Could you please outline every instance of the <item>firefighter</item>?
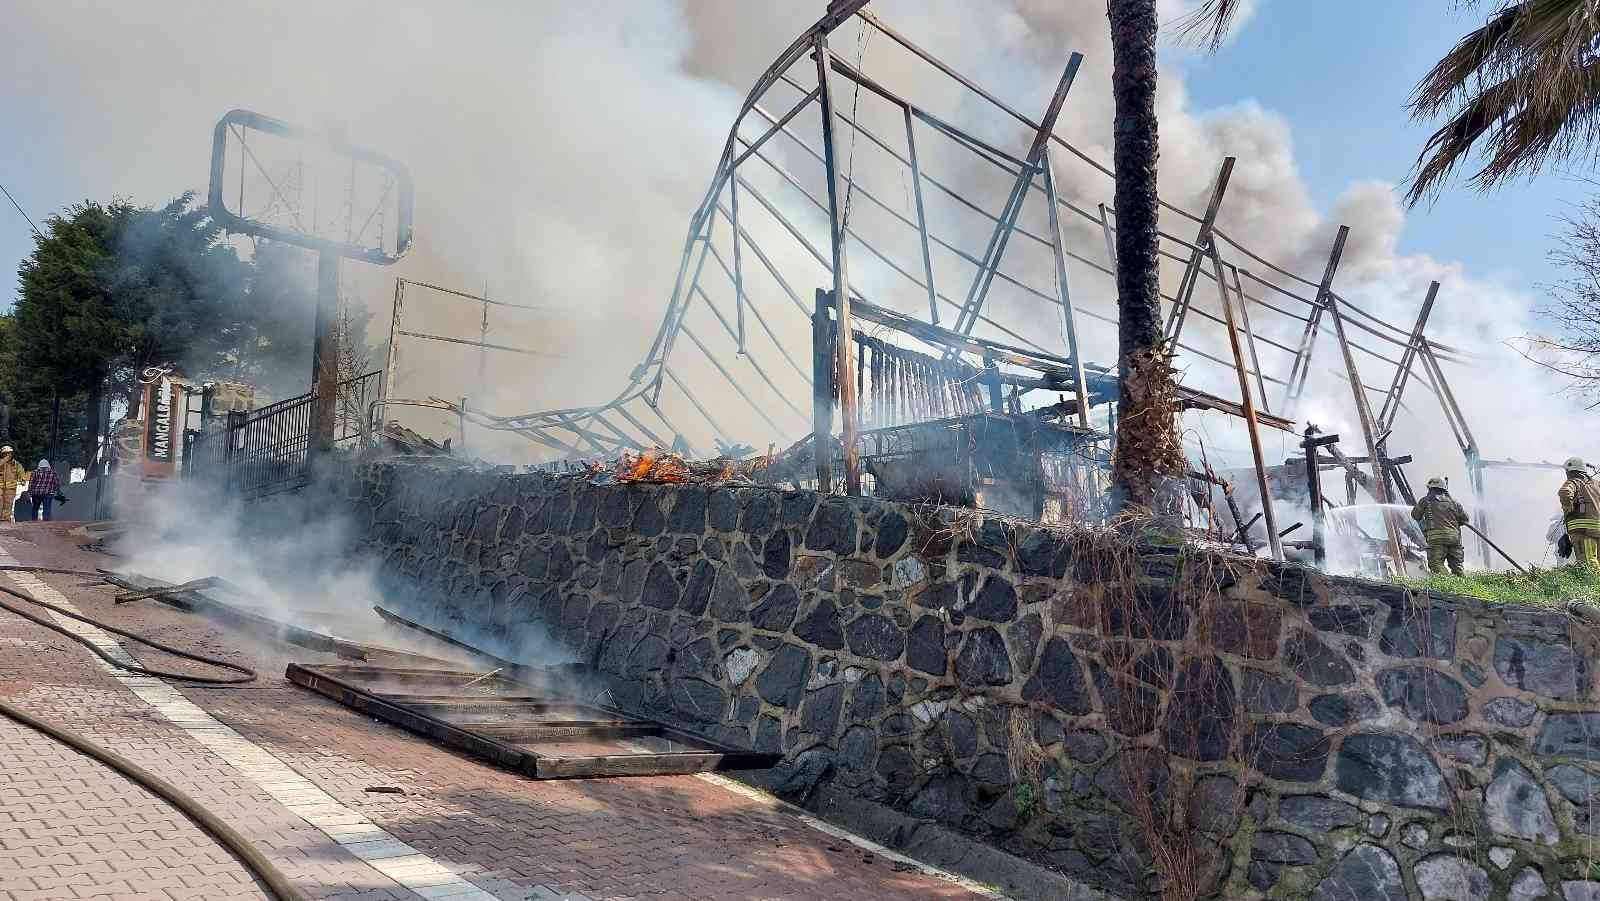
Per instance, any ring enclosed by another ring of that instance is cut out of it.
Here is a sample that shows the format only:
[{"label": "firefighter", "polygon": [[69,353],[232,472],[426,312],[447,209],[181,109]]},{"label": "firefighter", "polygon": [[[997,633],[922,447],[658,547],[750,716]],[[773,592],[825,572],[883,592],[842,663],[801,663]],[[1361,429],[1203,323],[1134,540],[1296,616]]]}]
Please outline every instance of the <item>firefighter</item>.
[{"label": "firefighter", "polygon": [[1600,486],[1590,476],[1586,465],[1581,458],[1573,457],[1564,462],[1567,478],[1558,491],[1566,532],[1575,552],[1576,562],[1600,570]]},{"label": "firefighter", "polygon": [[23,467],[14,459],[14,450],[10,445],[0,446],[0,522],[13,522],[13,510],[19,486],[26,483],[27,475]]},{"label": "firefighter", "polygon": [[1462,505],[1449,495],[1445,479],[1435,476],[1427,481],[1428,493],[1416,503],[1411,513],[1422,529],[1426,543],[1428,564],[1432,573],[1443,573],[1447,563],[1450,572],[1458,576],[1463,576],[1464,551],[1461,536],[1461,526],[1468,521],[1468,515]]}]

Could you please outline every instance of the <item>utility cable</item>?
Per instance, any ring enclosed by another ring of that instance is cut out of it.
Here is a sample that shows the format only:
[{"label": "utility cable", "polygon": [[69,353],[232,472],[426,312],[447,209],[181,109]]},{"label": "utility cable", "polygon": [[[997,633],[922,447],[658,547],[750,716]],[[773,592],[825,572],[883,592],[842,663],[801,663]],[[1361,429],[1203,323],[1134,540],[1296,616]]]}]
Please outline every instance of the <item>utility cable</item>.
[{"label": "utility cable", "polygon": [[45,239],[35,223],[6,189],[3,184],[0,184],[0,193],[3,193],[10,202],[29,224],[33,232],[41,241]]},{"label": "utility cable", "polygon": [[168,782],[110,750],[55,723],[39,718],[0,698],[0,714],[48,736],[109,767],[150,792],[171,804],[202,829],[209,833],[237,857],[244,866],[255,874],[280,901],[305,901],[306,896],[291,885],[286,876],[266,858],[264,854],[209,810]]},{"label": "utility cable", "polygon": [[24,592],[0,585],[0,591],[59,614],[169,654],[211,666],[233,670],[242,675],[234,676],[204,676],[158,670],[127,664],[116,659],[85,637],[76,634],[59,624],[6,601],[0,601],[0,608],[65,636],[87,647],[100,658],[116,668],[139,675],[211,685],[235,685],[254,681],[258,677],[255,671],[242,665],[175,648],[109,625],[36,598]]}]

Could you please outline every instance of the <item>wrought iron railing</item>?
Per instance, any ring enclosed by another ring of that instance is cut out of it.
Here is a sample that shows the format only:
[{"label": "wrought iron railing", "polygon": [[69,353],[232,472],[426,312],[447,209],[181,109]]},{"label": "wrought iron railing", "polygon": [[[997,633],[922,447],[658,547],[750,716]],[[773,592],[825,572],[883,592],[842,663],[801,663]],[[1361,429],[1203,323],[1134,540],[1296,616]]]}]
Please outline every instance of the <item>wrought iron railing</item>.
[{"label": "wrought iron railing", "polygon": [[[195,434],[187,445],[184,466],[185,478],[204,478],[218,484],[226,493],[247,497],[257,497],[303,486],[310,479],[309,456],[313,394],[307,393],[249,411],[228,413],[222,427]],[[381,392],[382,372],[375,371],[340,383],[335,414],[335,446],[363,445],[372,432],[366,413]]]}]

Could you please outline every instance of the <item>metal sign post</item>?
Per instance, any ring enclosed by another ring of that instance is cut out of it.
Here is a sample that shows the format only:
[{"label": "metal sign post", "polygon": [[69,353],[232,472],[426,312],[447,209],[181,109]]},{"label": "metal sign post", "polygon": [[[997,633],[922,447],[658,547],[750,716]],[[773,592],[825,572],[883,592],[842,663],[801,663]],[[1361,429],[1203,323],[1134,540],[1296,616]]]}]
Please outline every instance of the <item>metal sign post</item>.
[{"label": "metal sign post", "polygon": [[[409,171],[402,163],[368,149],[351,145],[337,134],[304,129],[248,110],[234,109],[221,118],[214,129],[207,213],[228,232],[264,237],[317,251],[317,292],[311,382],[313,395],[308,450],[312,460],[329,451],[335,443],[339,378],[338,298],[342,260],[346,258],[387,266],[402,258],[413,242],[414,191]],[[304,149],[311,148],[348,162],[350,169],[350,207],[342,241],[320,235],[315,214],[306,228],[298,192],[283,189],[245,138],[252,131],[287,141]],[[358,166],[375,169],[384,175],[385,189],[360,230],[355,229],[354,188]],[[384,208],[392,194],[397,207],[393,250],[385,246],[381,231],[376,246],[362,242],[368,227]],[[269,188],[269,205],[253,214],[243,206],[248,162]],[[237,211],[228,207],[225,189],[228,172],[229,135],[236,137],[239,148]]]}]

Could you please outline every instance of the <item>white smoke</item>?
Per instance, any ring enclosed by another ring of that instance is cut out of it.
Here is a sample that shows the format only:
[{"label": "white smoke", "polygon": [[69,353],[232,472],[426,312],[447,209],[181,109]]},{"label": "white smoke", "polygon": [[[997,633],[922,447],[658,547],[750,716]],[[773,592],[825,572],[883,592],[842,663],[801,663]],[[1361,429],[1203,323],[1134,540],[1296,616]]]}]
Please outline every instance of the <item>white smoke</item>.
[{"label": "white smoke", "polygon": [[[115,5],[65,0],[16,8],[0,47],[12,61],[12,89],[52,115],[30,144],[75,174],[75,195],[155,203],[205,183],[211,124],[226,110],[242,106],[305,125],[340,124],[351,139],[406,161],[417,180],[417,250],[387,271],[351,264],[353,285],[376,316],[371,334],[385,335],[395,274],[549,307],[544,314],[491,312],[490,340],[561,357],[490,356],[488,387],[476,384],[477,352],[451,345],[402,342],[397,395],[472,396],[474,406],[507,413],[601,402],[618,390],[654,335],[677,269],[688,215],[701,198],[740,98],[768,62],[820,13],[824,4],[760,4],[726,0],[641,0],[576,7],[384,3],[193,6],[172,1]],[[1225,109],[1195,109],[1177,63],[1194,49],[1164,45],[1159,99],[1162,197],[1191,211],[1203,208],[1223,156],[1239,157],[1218,223],[1233,237],[1292,272],[1317,280],[1339,223],[1353,228],[1335,288],[1347,299],[1408,330],[1431,279],[1444,283],[1429,334],[1483,353],[1489,362],[1447,369],[1486,456],[1542,460],[1589,451],[1570,405],[1547,379],[1500,344],[1529,330],[1530,296],[1521,288],[1468,277],[1448,257],[1397,252],[1405,217],[1390,184],[1354,183],[1332,210],[1317,209],[1296,167],[1292,130],[1281,117],[1245,98]],[[1110,49],[1103,3],[1092,0],[877,0],[872,10],[1031,117],[1042,111],[1071,49],[1086,55],[1056,132],[1101,162],[1111,161]],[[878,35],[863,35],[850,23],[832,39],[837,54],[942,116],[1015,153],[1028,141],[1022,128]],[[1431,397],[1414,381],[1389,448],[1416,456],[1411,481],[1444,473],[1465,497],[1462,458]],[[1497,532],[1517,555],[1539,558],[1554,476],[1494,476]],[[1342,434],[1347,453],[1364,454],[1340,360],[1325,324],[1300,418]],[[923,165],[998,209],[1010,178],[930,141]],[[680,340],[683,373],[715,400],[713,413],[760,441],[796,438],[771,433]],[[1059,339],[1059,313],[998,284],[990,296],[994,314],[1045,344]],[[479,308],[408,300],[408,328],[476,338]],[[1219,467],[1249,461],[1242,431],[1216,414],[1185,418]],[[851,278],[888,306],[925,310],[925,297],[858,253]],[[854,166],[863,183],[907,210],[904,182],[881,153],[860,141]],[[1111,179],[1068,158],[1058,168],[1062,191],[1080,203],[1111,202]],[[930,194],[930,215],[976,254],[989,225]],[[1083,310],[1114,310],[1111,280],[1075,266],[1073,294]],[[1051,285],[1049,252],[1013,241],[1005,270]],[[792,243],[776,259],[806,303],[822,272]],[[535,459],[522,438],[469,431],[469,448],[509,460]],[[1195,385],[1235,398],[1232,372],[1186,357]],[[1112,330],[1091,321],[1082,326],[1086,358],[1114,363]],[[898,135],[898,110],[862,99],[862,121],[881,135]],[[972,270],[947,256],[934,262],[943,289],[959,300]],[[801,150],[774,141],[772,153],[814,189],[821,180]],[[1256,312],[1260,337],[1295,346],[1299,326]],[[1072,219],[1068,237],[1089,256],[1104,259],[1099,228]],[[1225,357],[1220,328],[1190,318],[1189,340]],[[1385,388],[1392,367],[1357,353],[1364,382]],[[455,423],[417,411],[400,418],[443,438]],[[1295,437],[1268,434],[1268,463],[1298,454]],[[791,194],[782,207],[817,237],[819,218]],[[1287,374],[1289,355],[1262,347],[1267,371]],[[1162,227],[1192,240],[1194,223],[1167,213]],[[858,199],[853,215],[864,230],[883,217]],[[766,369],[791,388],[801,383],[769,354]],[[1351,337],[1392,357],[1400,350],[1354,330]],[[1042,204],[1032,202],[1022,222],[1042,234]],[[1214,285],[1202,280],[1195,296],[1215,310]],[[1169,23],[1189,6],[1172,0],[1161,5]],[[1182,267],[1166,266],[1163,288],[1174,290]],[[813,112],[794,125],[816,142]],[[795,97],[775,92],[768,105],[777,113]],[[694,428],[695,412],[679,407],[679,427]],[[788,302],[769,283],[770,310]],[[701,317],[695,328],[713,334],[716,321]],[[1277,412],[1283,387],[1267,386]]]}]

